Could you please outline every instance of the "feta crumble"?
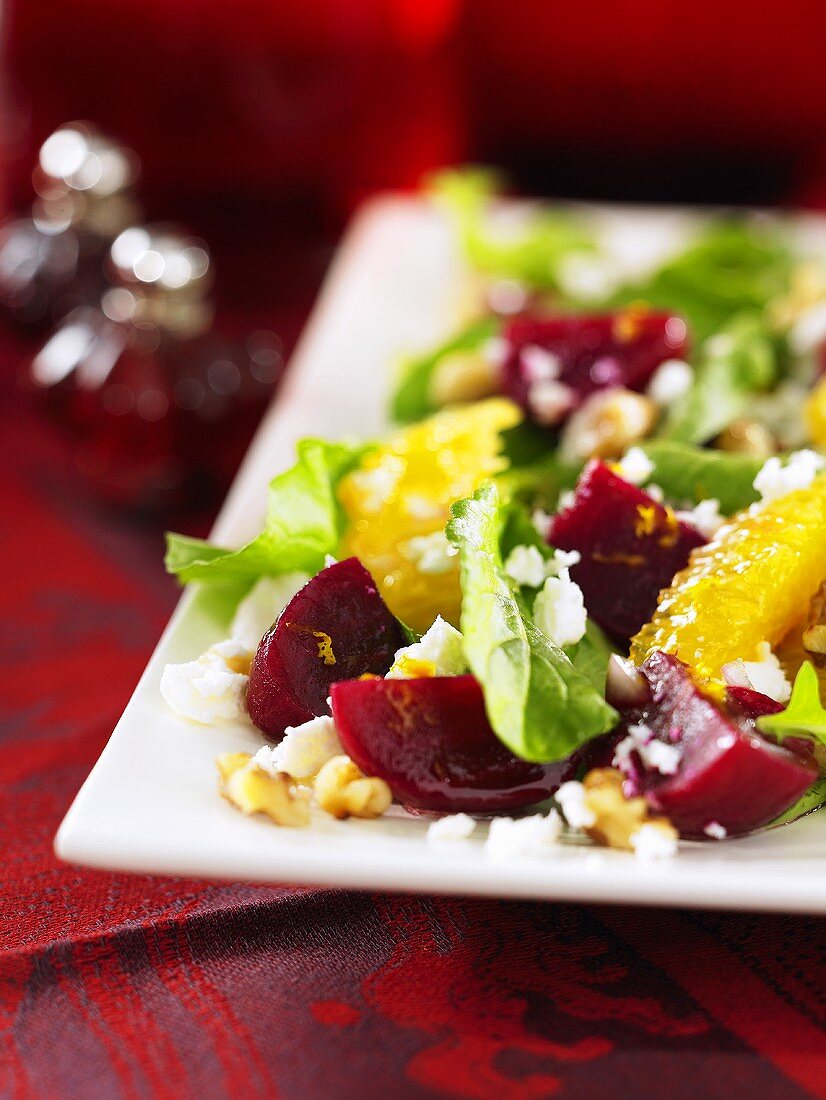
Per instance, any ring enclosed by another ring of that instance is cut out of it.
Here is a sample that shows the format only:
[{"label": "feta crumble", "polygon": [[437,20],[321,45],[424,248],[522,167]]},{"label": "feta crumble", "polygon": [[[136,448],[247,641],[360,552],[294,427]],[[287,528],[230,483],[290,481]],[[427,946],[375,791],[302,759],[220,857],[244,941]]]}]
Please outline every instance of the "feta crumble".
[{"label": "feta crumble", "polygon": [[544,426],[553,426],[559,423],[568,412],[574,407],[575,399],[574,391],[568,386],[553,379],[535,381],[529,386],[527,398],[530,409],[535,419]]},{"label": "feta crumble", "polygon": [[457,549],[449,543],[443,531],[436,531],[429,535],[417,536],[411,538],[402,543],[400,548],[405,557],[414,563],[419,572],[426,575],[439,575],[450,571],[455,565],[454,559],[458,553]]},{"label": "feta crumble", "polygon": [[611,295],[620,285],[623,275],[620,265],[611,257],[595,257],[588,253],[572,253],[562,258],[558,266],[557,277],[561,288],[566,294],[584,301],[598,301]]},{"label": "feta crumble", "polygon": [[701,501],[691,510],[676,511],[676,518],[693,526],[706,538],[710,540],[726,522],[725,517],[721,515],[719,508],[719,501],[715,498],[708,498]]},{"label": "feta crumble", "polygon": [[476,820],[464,812],[446,816],[432,822],[429,826],[427,832],[427,840],[431,843],[437,843],[467,840],[475,830]]},{"label": "feta crumble", "polygon": [[588,804],[585,788],[581,782],[573,780],[562,784],[557,790],[554,797],[561,810],[567,824],[574,829],[583,829],[592,826],[596,823],[596,816]]},{"label": "feta crumble", "polygon": [[521,350],[520,359],[526,380],[531,384],[559,379],[562,368],[562,361],[558,355],[539,346],[533,345],[527,345]]},{"label": "feta crumble", "polygon": [[710,821],[704,826],[703,831],[705,835],[712,839],[719,840],[723,840],[728,836],[726,828],[717,821]]},{"label": "feta crumble", "polygon": [[160,686],[161,695],[173,711],[180,716],[205,725],[247,718],[245,701],[251,652],[238,640],[230,639],[213,646],[194,661],[178,664],[167,664],[162,675]]},{"label": "feta crumble", "polygon": [[645,768],[657,771],[664,775],[674,775],[678,771],[682,755],[680,748],[657,739],[650,727],[640,724],[630,724],[628,728],[628,734],[616,746],[611,764],[617,768],[628,778],[636,779],[636,771],[633,764],[633,756],[635,752]]},{"label": "feta crumble", "polygon": [[532,513],[531,520],[533,525],[542,540],[548,539],[553,521],[553,516],[542,509],[537,508]]},{"label": "feta crumble", "polygon": [[273,624],[284,607],[309,580],[309,574],[294,572],[275,577],[264,577],[257,582],[246,597],[239,603],[230,630],[231,636],[253,653],[256,649],[264,634]]},{"label": "feta crumble", "polygon": [[645,823],[629,837],[629,841],[637,858],[645,860],[649,860],[674,857],[677,853],[677,840],[670,833],[653,823]]},{"label": "feta crumble", "polygon": [[535,546],[518,545],[513,548],[504,564],[504,570],[507,576],[518,584],[538,588],[543,584],[546,578],[546,564],[543,556],[539,549]]},{"label": "feta crumble", "polygon": [[587,624],[587,617],[582,590],[571,578],[568,567],[560,567],[557,576],[550,576],[545,581],[543,587],[536,597],[533,607],[533,616],[535,624],[555,645],[562,647],[579,642],[585,633]]},{"label": "feta crumble", "polygon": [[761,497],[763,503],[769,503],[797,490],[809,487],[819,472],[826,468],[826,459],[812,450],[804,449],[791,454],[784,466],[779,456],[772,456],[766,461],[754,479],[753,485]]},{"label": "feta crumble", "polygon": [[437,676],[451,676],[460,675],[468,669],[463,649],[463,638],[461,633],[439,616],[419,641],[401,649],[396,652],[393,665],[387,674],[387,678],[408,678],[411,672],[415,676],[420,676],[425,665],[428,675]]},{"label": "feta crumble", "polygon": [[262,746],[253,758],[253,763],[269,774],[285,773],[296,779],[308,779],[314,777],[328,760],[344,753],[332,716],[319,716],[294,727],[287,727],[284,737],[280,743],[274,746]]},{"label": "feta crumble", "polygon": [[633,446],[627,451],[615,468],[620,477],[634,485],[642,485],[653,473],[654,465],[643,450],[637,446]]},{"label": "feta crumble", "polygon": [[747,661],[738,659],[725,665],[722,671],[724,680],[728,685],[750,688],[770,697],[779,703],[787,703],[791,695],[791,685],[787,678],[778,658],[767,641],[762,641],[757,648],[757,661]]},{"label": "feta crumble", "polygon": [[499,861],[507,860],[515,856],[540,856],[546,853],[556,845],[560,835],[562,826],[561,818],[555,810],[551,810],[547,815],[538,814],[522,818],[497,817],[491,820],[484,850],[488,858]]},{"label": "feta crumble", "polygon": [[691,367],[686,361],[679,359],[670,359],[665,361],[657,368],[652,377],[647,388],[647,394],[658,405],[663,408],[667,408],[682,398],[691,387],[693,380],[693,371]]}]

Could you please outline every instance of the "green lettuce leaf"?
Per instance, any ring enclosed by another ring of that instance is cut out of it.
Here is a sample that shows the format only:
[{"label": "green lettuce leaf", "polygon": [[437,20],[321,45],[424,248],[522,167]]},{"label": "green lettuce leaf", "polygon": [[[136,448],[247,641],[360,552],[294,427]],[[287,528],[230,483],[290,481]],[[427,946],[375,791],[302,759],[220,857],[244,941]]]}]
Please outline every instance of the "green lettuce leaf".
[{"label": "green lettuce leaf", "polygon": [[787,289],[792,260],[790,251],[777,233],[763,225],[757,225],[741,219],[715,222],[698,239],[644,280],[625,287],[613,304],[622,304],[641,299],[656,308],[673,310],[685,317],[689,324],[693,341],[700,343],[725,326],[737,313],[762,311],[771,298]]},{"label": "green lettuce leaf", "polygon": [[579,671],[562,650],[552,644],[520,610],[519,602],[503,573],[500,543],[504,515],[496,487],[489,482],[471,496],[453,505],[446,531],[449,540],[459,548],[462,589],[461,627],[469,666],[483,687],[490,724],[506,746],[523,759],[545,763],[564,758],[583,743],[613,727],[618,717],[586,675]]},{"label": "green lettuce leaf", "polygon": [[216,547],[204,541],[171,533],[167,535],[166,569],[184,583],[198,581],[213,584],[248,584],[263,576],[299,571],[314,574],[323,566],[325,555],[337,552],[343,521],[335,491],[339,480],[355,466],[368,448],[361,444],[332,443],[307,438],[297,445],[298,460],[294,466],[274,478],[269,487],[266,519],[262,533],[240,549],[233,550]]},{"label": "green lettuce leaf", "polygon": [[744,414],[753,395],[768,388],[778,379],[779,365],[776,347],[759,316],[742,314],[732,320],[701,347],[692,387],[684,398],[673,406],[657,433],[660,438],[694,444],[707,442]]},{"label": "green lettuce leaf", "polygon": [[746,507],[758,499],[759,495],[753,487],[753,481],[763,464],[763,459],[746,455],[706,449],[689,444],[664,441],[643,442],[641,446],[654,467],[648,481],[661,487],[670,501],[698,503],[706,498],[717,498],[723,513],[728,516]]},{"label": "green lettuce leaf", "polygon": [[444,357],[451,353],[480,350],[488,340],[495,336],[500,326],[500,320],[490,317],[475,322],[436,348],[422,355],[402,361],[399,379],[391,401],[391,415],[398,422],[405,423],[417,421],[436,411],[437,407],[430,395],[430,385],[435,368]]},{"label": "green lettuce leaf", "polygon": [[826,779],[821,778],[816,781],[795,803],[770,823],[769,828],[790,823],[817,810],[826,805]]},{"label": "green lettuce leaf", "polygon": [[757,722],[759,731],[772,735],[781,741],[786,737],[805,737],[814,742],[816,756],[822,763],[826,758],[826,711],[821,702],[818,675],[813,665],[807,661],[801,667],[796,676],[789,702],[785,710],[776,714],[760,717]]},{"label": "green lettuce leaf", "polygon": [[499,182],[495,174],[483,169],[444,172],[431,179],[430,188],[450,216],[461,248],[468,262],[479,271],[498,278],[515,280],[536,288],[556,287],[559,262],[572,253],[590,252],[595,248],[593,237],[580,222],[568,212],[539,205],[532,207],[520,229],[506,235],[498,234],[490,224],[490,202],[497,197]]}]

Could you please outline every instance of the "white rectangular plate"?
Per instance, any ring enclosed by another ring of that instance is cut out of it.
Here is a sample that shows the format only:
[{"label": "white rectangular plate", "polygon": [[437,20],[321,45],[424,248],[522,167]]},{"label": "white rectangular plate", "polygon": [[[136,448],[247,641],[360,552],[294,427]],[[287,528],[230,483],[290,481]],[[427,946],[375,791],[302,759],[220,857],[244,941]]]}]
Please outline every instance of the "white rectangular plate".
[{"label": "white rectangular plate", "polygon": [[[818,912],[826,912],[826,813],[812,816],[787,828],[720,844],[684,844],[675,860],[645,863],[628,854],[564,844],[547,857],[491,862],[483,853],[481,839],[449,845],[427,845],[426,822],[398,812],[376,821],[336,821],[324,815],[307,830],[290,830],[241,815],[216,794],[215,756],[224,751],[255,751],[262,741],[250,726],[200,727],[173,718],[159,696],[160,675],[166,662],[192,659],[224,635],[190,592],[183,597],[109,743],[64,820],[56,839],[56,851],[63,860],[113,870],[424,892],[441,892],[532,898]],[[373,435],[387,428],[385,412],[390,365],[399,351],[426,347],[448,332],[457,265],[446,226],[438,214],[416,199],[376,199],[359,214],[338,257],[291,367],[287,387],[261,427],[212,534],[217,541],[233,546],[253,536],[260,527],[268,479],[292,462],[294,442],[302,436]],[[702,216],[685,211],[599,209],[586,211],[629,263],[641,262],[673,246]],[[797,219],[796,230],[803,251],[826,251],[824,220]]]}]

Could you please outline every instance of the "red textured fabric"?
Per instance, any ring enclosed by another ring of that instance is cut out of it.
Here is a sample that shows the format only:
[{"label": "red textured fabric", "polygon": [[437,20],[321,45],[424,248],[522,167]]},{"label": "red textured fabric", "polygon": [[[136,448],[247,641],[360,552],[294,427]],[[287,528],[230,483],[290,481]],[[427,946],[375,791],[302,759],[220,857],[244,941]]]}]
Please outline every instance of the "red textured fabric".
[{"label": "red textured fabric", "polygon": [[282,1097],[287,1100],[456,1097],[483,1098],[755,1097],[785,1100],[826,1095],[824,924],[817,919],[380,895],[103,874],[59,865],[50,851],[54,831],[119,715],[175,599],[174,587],[162,573],[160,531],[99,514],[80,494],[63,450],[11,386],[11,368],[3,362],[0,386],[0,838],[0,1096],[13,1098]]}]

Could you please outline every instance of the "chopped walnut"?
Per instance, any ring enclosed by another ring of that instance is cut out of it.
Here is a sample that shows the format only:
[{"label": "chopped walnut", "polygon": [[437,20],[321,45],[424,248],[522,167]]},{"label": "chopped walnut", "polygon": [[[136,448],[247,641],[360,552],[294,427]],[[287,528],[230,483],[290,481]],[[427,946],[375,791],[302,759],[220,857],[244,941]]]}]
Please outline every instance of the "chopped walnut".
[{"label": "chopped walnut", "polygon": [[388,809],[392,801],[392,792],[384,780],[374,777],[366,777],[347,755],[339,755],[324,763],[315,780],[314,793],[318,804],[326,811],[340,819],[352,816],[368,819],[378,817]]},{"label": "chopped walnut", "polygon": [[480,351],[455,351],[443,357],[437,364],[431,377],[428,392],[431,399],[437,406],[478,400],[495,394],[498,390],[498,373],[496,367]]},{"label": "chopped walnut", "polygon": [[279,825],[291,827],[307,826],[310,819],[308,796],[295,788],[291,777],[283,773],[270,774],[253,763],[249,753],[224,753],[216,761],[219,773],[219,791],[229,802],[246,814],[264,813]]},{"label": "chopped walnut", "polygon": [[724,430],[717,438],[716,443],[719,448],[725,451],[743,454],[760,458],[768,458],[777,452],[777,442],[771,432],[764,426],[756,421],[748,419],[741,419],[735,421]]},{"label": "chopped walnut", "polygon": [[650,814],[646,800],[641,797],[627,797],[623,791],[623,776],[618,770],[606,768],[592,769],[583,779],[586,806],[592,811],[595,821],[584,829],[586,833],[599,843],[613,848],[634,850],[632,839],[644,825],[660,829],[671,841],[676,842],[678,834],[667,818]]},{"label": "chopped walnut", "polygon": [[561,453],[567,461],[583,460],[591,457],[618,458],[631,446],[649,435],[656,423],[660,410],[649,397],[621,388],[593,393],[568,420],[561,437]]}]

